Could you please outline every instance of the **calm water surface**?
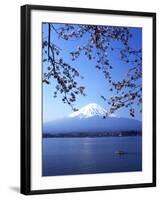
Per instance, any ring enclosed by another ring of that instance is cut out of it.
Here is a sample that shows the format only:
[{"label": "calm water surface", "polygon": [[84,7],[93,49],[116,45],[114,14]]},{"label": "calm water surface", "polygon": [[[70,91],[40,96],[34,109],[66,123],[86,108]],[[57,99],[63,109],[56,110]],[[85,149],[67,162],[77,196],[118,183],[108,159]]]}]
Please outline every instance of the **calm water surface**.
[{"label": "calm water surface", "polygon": [[[66,175],[79,174],[104,173],[118,172],[141,171],[142,169],[142,138],[139,136],[132,137],[108,137],[86,138],[43,138],[43,146],[42,169],[42,175],[45,176]],[[124,151],[126,154],[121,155],[114,153],[117,151]]]}]

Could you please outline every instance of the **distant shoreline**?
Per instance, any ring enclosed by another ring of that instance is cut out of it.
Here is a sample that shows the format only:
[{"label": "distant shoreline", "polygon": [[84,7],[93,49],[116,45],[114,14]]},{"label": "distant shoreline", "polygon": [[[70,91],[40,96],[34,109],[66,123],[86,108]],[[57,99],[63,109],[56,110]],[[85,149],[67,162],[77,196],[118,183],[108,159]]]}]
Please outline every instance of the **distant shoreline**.
[{"label": "distant shoreline", "polygon": [[130,131],[128,132],[124,132],[108,133],[90,133],[92,134],[86,133],[61,133],[55,134],[47,133],[43,133],[43,138],[90,138],[105,137],[122,137],[137,136],[142,136],[142,132],[134,131]]}]

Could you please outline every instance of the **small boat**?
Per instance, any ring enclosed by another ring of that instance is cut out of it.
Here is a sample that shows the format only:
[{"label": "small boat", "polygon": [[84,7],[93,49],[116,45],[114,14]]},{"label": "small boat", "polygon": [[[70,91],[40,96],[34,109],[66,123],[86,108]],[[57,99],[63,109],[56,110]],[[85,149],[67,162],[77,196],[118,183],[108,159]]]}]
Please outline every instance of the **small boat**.
[{"label": "small boat", "polygon": [[122,137],[122,133],[118,133],[120,134],[117,136]]},{"label": "small boat", "polygon": [[122,150],[118,150],[120,151],[116,151],[115,154],[121,155],[128,154]]}]

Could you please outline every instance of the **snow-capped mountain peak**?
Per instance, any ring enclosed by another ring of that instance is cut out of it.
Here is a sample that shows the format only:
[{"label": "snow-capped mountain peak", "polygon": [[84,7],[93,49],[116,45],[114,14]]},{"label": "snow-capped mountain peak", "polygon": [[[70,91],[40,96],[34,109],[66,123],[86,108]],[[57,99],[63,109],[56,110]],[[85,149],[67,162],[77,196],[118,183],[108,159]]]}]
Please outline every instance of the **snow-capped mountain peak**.
[{"label": "snow-capped mountain peak", "polygon": [[66,117],[58,120],[53,121],[43,124],[43,133],[58,134],[74,134],[79,133],[77,134],[85,133],[89,134],[96,133],[102,133],[102,134],[111,132],[115,132],[115,133],[123,131],[141,131],[142,126],[142,122],[133,119],[125,118],[121,117],[121,118],[114,116],[113,118],[113,115],[105,118],[106,119],[102,118],[106,115],[107,111],[100,106],[94,103],[86,105],[77,111],[72,113]]},{"label": "snow-capped mountain peak", "polygon": [[107,112],[107,111],[97,104],[95,103],[91,103],[83,107],[77,111],[70,114],[69,113],[69,117],[76,117],[83,118],[87,118],[95,116],[105,116]]}]

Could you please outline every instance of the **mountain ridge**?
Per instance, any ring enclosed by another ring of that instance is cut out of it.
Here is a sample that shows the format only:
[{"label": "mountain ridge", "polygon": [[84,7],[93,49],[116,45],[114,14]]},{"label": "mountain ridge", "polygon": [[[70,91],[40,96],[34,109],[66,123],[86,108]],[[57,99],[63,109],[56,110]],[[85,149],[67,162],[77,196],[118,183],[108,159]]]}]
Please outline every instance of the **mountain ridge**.
[{"label": "mountain ridge", "polygon": [[97,133],[125,131],[141,131],[142,127],[142,123],[139,121],[134,119],[113,117],[109,116],[104,119],[104,113],[106,116],[106,110],[100,107],[99,105],[95,104],[90,104],[81,108],[79,111],[75,112],[74,111],[75,115],[71,114],[64,118],[46,123],[43,124],[43,133],[58,134],[67,134],[79,132],[84,133],[92,134],[96,132]]}]

